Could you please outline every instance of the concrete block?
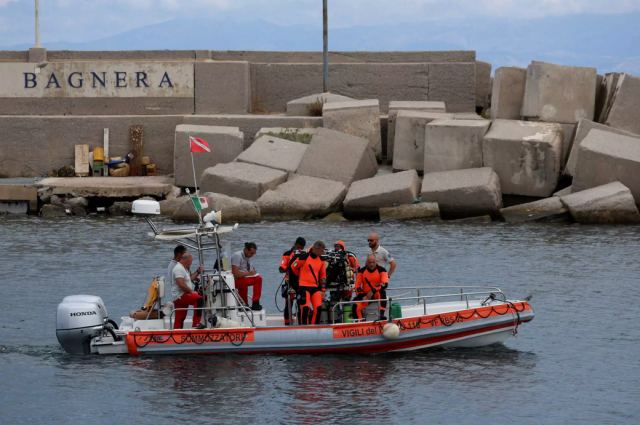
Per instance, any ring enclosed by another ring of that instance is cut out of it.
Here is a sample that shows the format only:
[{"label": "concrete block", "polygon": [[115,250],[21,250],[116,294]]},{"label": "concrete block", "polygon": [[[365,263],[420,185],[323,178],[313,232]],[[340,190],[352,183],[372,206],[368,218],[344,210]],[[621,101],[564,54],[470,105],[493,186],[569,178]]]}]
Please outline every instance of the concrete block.
[{"label": "concrete block", "polygon": [[[166,194],[170,193],[173,187],[171,178],[164,176],[149,176],[147,177],[122,177],[118,178],[108,177],[74,178],[76,177],[64,178],[46,178],[39,181],[35,184],[39,188],[48,188],[52,195],[63,195],[77,197],[127,198],[139,198],[145,196],[149,196],[163,198]],[[54,196],[51,196],[51,202],[55,203]]]},{"label": "concrete block", "polygon": [[562,137],[562,147],[561,170],[564,169],[568,160],[569,154],[575,137],[575,133],[577,128],[577,124],[569,123],[556,123],[561,127]]},{"label": "concrete block", "polygon": [[237,157],[237,161],[255,164],[288,172],[293,173],[297,170],[308,145],[303,143],[291,141],[267,135],[259,138],[246,150]]},{"label": "concrete block", "polygon": [[7,202],[26,201],[30,211],[37,211],[38,203],[38,190],[36,186],[31,184],[4,184],[0,184],[0,201]]},{"label": "concrete block", "polygon": [[337,102],[351,101],[355,99],[334,93],[326,92],[328,93],[319,93],[306,96],[286,102],[286,114],[290,116],[322,116],[323,105],[325,104]]},{"label": "concrete block", "polygon": [[7,214],[10,215],[16,215],[27,214],[29,210],[29,203],[25,201],[4,201],[0,200],[0,216]]},{"label": "concrete block", "polygon": [[352,183],[343,202],[344,213],[351,216],[358,215],[375,215],[380,207],[390,207],[405,204],[410,204],[415,202],[420,192],[421,181],[415,169],[396,173],[383,175],[357,181]]},{"label": "concrete block", "polygon": [[34,48],[29,48],[28,53],[28,62],[33,63],[42,63],[47,61],[47,51],[45,48],[37,47],[32,47]]},{"label": "concrete block", "polygon": [[556,188],[560,171],[562,151],[562,128],[557,124],[506,120],[495,120],[483,140],[483,160],[485,166],[493,168],[500,178],[500,185],[504,194],[540,197],[550,196]]},{"label": "concrete block", "polygon": [[640,139],[623,135],[619,135],[599,130],[593,128],[581,143],[572,186],[573,186],[573,193],[614,181],[618,181],[630,189],[637,203],[640,203]]},{"label": "concrete block", "polygon": [[421,200],[428,202],[437,202],[443,216],[454,217],[469,217],[490,214],[496,214],[502,206],[502,199],[498,175],[489,167],[429,173],[424,175],[421,191]]},{"label": "concrete block", "polygon": [[[244,199],[228,196],[224,194],[214,193],[209,192],[204,194],[208,200],[209,207],[202,212],[205,214],[212,210],[222,211],[222,222],[229,225],[236,223],[251,223],[260,221],[260,211],[255,201],[251,201]],[[189,197],[180,197],[181,202],[170,217],[175,221],[197,222],[198,219],[195,213]]]},{"label": "concrete block", "polygon": [[291,179],[274,190],[267,191],[257,201],[263,218],[275,220],[305,219],[324,216],[339,209],[346,192],[346,186],[341,182],[306,176],[295,175]]},{"label": "concrete block", "polygon": [[[330,63],[393,63],[456,62],[473,62],[476,58],[475,51],[457,51],[415,51],[407,52],[391,51],[380,52],[362,51],[358,52],[350,51],[332,51],[328,53]],[[218,60],[245,60],[258,63],[322,63],[322,52],[296,51],[211,51],[211,58]]]},{"label": "concrete block", "polygon": [[183,117],[184,124],[238,127],[243,133],[245,137],[244,144],[245,150],[253,143],[255,134],[262,128],[284,127],[287,128],[313,128],[322,126],[322,117],[294,117],[282,115],[263,115],[241,114],[219,114],[215,115],[188,115]]},{"label": "concrete block", "polygon": [[[114,62],[104,61],[55,61],[50,58],[36,73],[34,63],[0,62],[0,73],[3,77],[0,81],[0,115],[149,115],[194,114],[194,67],[192,63],[175,61],[171,62],[127,61]],[[25,84],[25,78],[31,80]]]},{"label": "concrete block", "polygon": [[461,112],[459,113],[454,113],[453,115],[453,119],[456,120],[486,120],[485,118],[478,114],[474,112]]},{"label": "concrete block", "polygon": [[576,192],[562,197],[561,200],[568,208],[574,219],[580,223],[587,224],[623,224],[640,223],[640,214],[637,207],[631,192],[626,186],[616,180],[615,182],[610,183],[585,190]]},{"label": "concrete block", "polygon": [[491,96],[491,119],[509,119],[516,120],[520,119],[525,89],[527,70],[523,68],[513,67],[499,67],[495,73]]},{"label": "concrete block", "polygon": [[418,220],[416,219],[427,220],[438,220],[440,217],[440,211],[437,203],[433,202],[421,202],[407,205],[401,205],[393,207],[384,207],[379,209],[379,216],[381,221]]},{"label": "concrete block", "polygon": [[616,72],[605,74],[602,79],[600,91],[600,101],[597,96],[596,101],[596,109],[595,120],[600,123],[605,123],[612,106],[618,86],[618,80],[625,74]]},{"label": "concrete block", "polygon": [[[144,155],[149,156],[157,166],[158,174],[169,174],[173,172],[173,156],[176,125],[182,124],[183,116],[50,116],[46,117],[34,116],[0,116],[0,175],[32,177],[49,175],[51,170],[74,164],[74,144],[88,144],[93,147],[103,145],[104,128],[110,128],[110,156],[125,156],[131,149],[129,127],[133,125],[144,125]],[[29,155],[24,155],[24,141],[28,141],[39,148],[30,150]]]},{"label": "concrete block", "polygon": [[424,173],[471,168],[479,168],[483,167],[482,150],[482,144],[483,138],[490,125],[490,120],[435,120],[425,126]]},{"label": "concrete block", "polygon": [[446,112],[445,102],[441,101],[390,101],[388,109],[388,122],[387,126],[388,130],[387,136],[386,157],[389,163],[392,163],[395,138],[395,126],[397,114],[400,110],[413,111],[436,112]]},{"label": "concrete block", "polygon": [[160,201],[160,210],[162,215],[167,217],[171,217],[175,211],[182,206],[183,203],[190,199],[187,195],[175,198],[169,199],[165,199]]},{"label": "concrete block", "polygon": [[369,148],[368,140],[337,131],[322,128],[313,136],[312,140],[303,157],[297,172],[298,174],[326,179],[339,181],[348,186],[354,181],[372,177],[377,173],[377,164],[373,150]]},{"label": "concrete block", "polygon": [[569,186],[555,192],[554,192],[553,196],[558,197],[564,196],[572,193],[573,191],[573,190],[572,186]]},{"label": "concrete block", "polygon": [[373,99],[369,100],[346,101],[324,104],[322,112],[323,127],[366,139],[378,158],[381,158],[382,152],[380,121],[380,108],[378,99]]},{"label": "concrete block", "polygon": [[476,97],[476,62],[469,63],[432,63],[428,64],[428,95],[427,100],[438,100],[446,102],[448,112],[471,112],[475,111]]},{"label": "concrete block", "polygon": [[211,62],[207,61],[194,63],[195,87],[195,114],[238,113],[248,113],[250,109],[251,98],[250,75],[250,66],[248,62]]},{"label": "concrete block", "polygon": [[202,174],[200,188],[202,192],[211,192],[224,194],[231,197],[235,197],[254,201],[258,199],[263,193],[270,189],[275,189],[277,186],[286,181],[287,177],[286,172],[257,165],[240,162],[233,162],[231,163],[222,163],[206,169]]},{"label": "concrete block", "polygon": [[489,63],[481,61],[476,61],[476,108],[484,109],[488,106],[491,94],[491,75],[492,65]]},{"label": "concrete block", "polygon": [[568,159],[564,170],[564,174],[571,176],[575,175],[575,170],[578,159],[579,151],[580,146],[591,130],[595,129],[620,135],[627,135],[625,136],[640,138],[640,136],[630,132],[612,127],[589,120],[583,119],[578,123]]},{"label": "concrete block", "polygon": [[605,123],[610,126],[635,133],[640,135],[640,77],[633,76],[628,74],[624,74],[619,77],[610,108]]},{"label": "concrete block", "polygon": [[441,119],[453,119],[453,114],[442,113],[400,110],[396,116],[394,149],[393,158],[393,168],[397,170],[406,170],[415,169],[422,172],[424,165],[424,154],[425,128],[427,124],[433,121]]},{"label": "concrete block", "polygon": [[47,204],[43,206],[40,212],[40,216],[45,218],[65,217],[67,214],[64,207],[56,205]]},{"label": "concrete block", "polygon": [[541,62],[533,61],[527,69],[524,99],[521,116],[548,122],[576,123],[583,118],[593,120],[595,111],[595,101],[597,78],[596,68],[587,68],[563,66]]},{"label": "concrete block", "polygon": [[513,223],[518,223],[532,221],[548,221],[563,220],[568,218],[568,209],[561,201],[559,197],[554,196],[552,197],[533,202],[522,204],[500,209],[500,214],[506,222]]},{"label": "concrete block", "polygon": [[265,127],[260,129],[255,135],[254,140],[266,135],[267,136],[277,137],[282,139],[299,142],[307,144],[311,142],[312,136],[317,133],[317,128],[303,128],[281,127]]},{"label": "concrete block", "polygon": [[174,171],[175,185],[183,187],[193,187],[194,183],[189,140],[189,136],[200,137],[208,142],[212,152],[194,154],[195,173],[198,177],[205,169],[220,163],[226,163],[234,160],[243,150],[244,136],[238,127],[207,126],[191,125],[182,124],[177,126],[175,132],[174,159]]},{"label": "concrete block", "polygon": [[[331,91],[356,99],[379,99],[384,112],[389,101],[400,98],[410,100],[428,100],[428,64],[422,63],[339,63],[330,61],[329,76]],[[252,112],[257,113],[285,112],[287,102],[293,99],[322,92],[322,57],[315,63],[302,63],[307,61],[296,63],[251,63],[252,97]],[[473,84],[473,96],[475,101],[475,84]],[[453,88],[453,94],[458,92]]]}]

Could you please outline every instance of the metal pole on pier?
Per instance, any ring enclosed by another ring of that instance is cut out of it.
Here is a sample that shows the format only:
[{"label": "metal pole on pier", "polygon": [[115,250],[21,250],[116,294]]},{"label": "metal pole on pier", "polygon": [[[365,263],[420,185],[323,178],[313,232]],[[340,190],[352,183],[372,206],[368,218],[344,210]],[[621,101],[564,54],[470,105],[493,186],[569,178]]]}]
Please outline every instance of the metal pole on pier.
[{"label": "metal pole on pier", "polygon": [[35,47],[37,48],[41,47],[40,43],[40,39],[39,18],[39,0],[35,0]]},{"label": "metal pole on pier", "polygon": [[328,0],[323,0],[323,92],[328,92],[329,75],[328,56],[328,5],[327,7]]}]

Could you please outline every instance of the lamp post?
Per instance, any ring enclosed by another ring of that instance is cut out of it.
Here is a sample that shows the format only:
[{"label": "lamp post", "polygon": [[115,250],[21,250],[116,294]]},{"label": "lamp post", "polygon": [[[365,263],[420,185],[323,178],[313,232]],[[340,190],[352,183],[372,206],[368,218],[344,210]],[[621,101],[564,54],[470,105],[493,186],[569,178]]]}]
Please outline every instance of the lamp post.
[{"label": "lamp post", "polygon": [[328,0],[323,0],[323,92],[328,92],[329,67],[328,64],[328,5],[327,7]]},{"label": "lamp post", "polygon": [[41,47],[40,43],[40,39],[39,18],[39,0],[35,0],[35,45],[36,49]]}]

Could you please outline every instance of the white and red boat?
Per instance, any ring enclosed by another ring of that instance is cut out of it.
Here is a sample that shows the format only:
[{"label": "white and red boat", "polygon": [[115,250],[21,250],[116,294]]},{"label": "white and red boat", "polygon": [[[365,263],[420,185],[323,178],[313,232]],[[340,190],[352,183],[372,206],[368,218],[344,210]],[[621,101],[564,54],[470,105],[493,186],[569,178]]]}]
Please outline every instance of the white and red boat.
[{"label": "white and red boat", "polygon": [[[174,308],[170,302],[164,302],[165,282],[161,276],[154,280],[152,302],[147,310],[122,318],[119,325],[109,318],[106,307],[100,297],[88,295],[74,295],[64,298],[57,310],[57,338],[66,352],[78,354],[128,354],[132,355],[183,354],[215,354],[234,353],[257,354],[344,353],[381,353],[418,350],[436,347],[479,347],[501,343],[516,333],[520,325],[535,318],[533,309],[527,300],[508,299],[498,287],[444,286],[388,288],[386,300],[370,300],[374,318],[352,321],[350,312],[354,302],[328,298],[319,325],[285,325],[282,314],[269,315],[265,310],[253,311],[241,301],[235,289],[233,274],[224,268],[227,262],[221,249],[221,236],[236,228],[221,226],[219,213],[209,213],[198,226],[160,231],[148,217],[156,240],[180,241],[198,253],[200,261],[205,267],[202,290],[206,302],[202,308],[206,329],[189,329],[190,319],[185,320],[185,329],[173,329]],[[133,211],[137,213],[159,213],[159,207],[155,201],[135,201]],[[387,318],[379,321],[377,302],[387,301]],[[210,252],[214,254],[207,264],[205,254]],[[216,262],[222,265],[220,272],[212,267]]]}]

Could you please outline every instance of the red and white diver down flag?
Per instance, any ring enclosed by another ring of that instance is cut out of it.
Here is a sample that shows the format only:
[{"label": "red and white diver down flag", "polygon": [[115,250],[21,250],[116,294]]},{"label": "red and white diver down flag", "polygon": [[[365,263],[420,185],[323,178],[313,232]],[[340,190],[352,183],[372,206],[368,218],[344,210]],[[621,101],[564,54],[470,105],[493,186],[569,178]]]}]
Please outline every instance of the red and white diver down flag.
[{"label": "red and white diver down flag", "polygon": [[189,136],[190,150],[193,153],[211,152],[208,142],[201,138],[192,136]]}]

